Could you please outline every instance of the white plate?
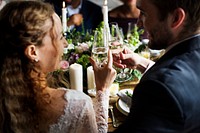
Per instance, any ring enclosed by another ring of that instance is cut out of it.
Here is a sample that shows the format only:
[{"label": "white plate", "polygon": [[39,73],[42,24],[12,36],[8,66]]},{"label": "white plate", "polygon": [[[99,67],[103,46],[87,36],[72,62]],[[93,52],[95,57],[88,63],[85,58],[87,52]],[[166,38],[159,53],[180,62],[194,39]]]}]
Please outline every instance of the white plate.
[{"label": "white plate", "polygon": [[[127,116],[128,115],[130,111],[130,107],[124,102],[119,98],[116,104],[117,109],[122,113]],[[124,90],[120,90],[120,92],[125,94],[126,96],[125,92],[126,94],[126,90],[127,91],[132,94],[133,94],[133,90],[131,89],[122,89]]]},{"label": "white plate", "polygon": [[127,116],[129,114],[130,110],[130,109],[126,103],[125,103],[120,99],[119,98],[116,104],[117,109],[123,114]]}]

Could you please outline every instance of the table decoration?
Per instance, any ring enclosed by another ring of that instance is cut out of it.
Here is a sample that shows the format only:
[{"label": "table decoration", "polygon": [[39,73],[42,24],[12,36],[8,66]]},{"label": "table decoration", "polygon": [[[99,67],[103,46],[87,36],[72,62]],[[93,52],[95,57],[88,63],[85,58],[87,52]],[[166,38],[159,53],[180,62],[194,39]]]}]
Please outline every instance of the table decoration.
[{"label": "table decoration", "polygon": [[[97,31],[101,32],[103,35],[104,22],[102,22],[94,31],[78,32],[74,30],[67,32],[67,34],[66,39],[68,43],[68,47],[66,48],[63,56],[63,60],[61,63],[61,69],[58,70],[54,72],[55,75],[59,74],[59,71],[65,71],[66,80],[70,81],[69,73],[69,69],[70,65],[76,63],[82,65],[83,69],[83,91],[87,93],[88,86],[87,75],[87,69],[90,65],[91,66],[89,59],[89,58],[91,55],[92,46],[94,39],[94,32]],[[141,43],[134,44],[137,42],[140,42],[140,40],[136,41],[133,41],[127,40],[125,38],[124,42],[128,44],[128,48],[129,47],[135,52],[140,52],[147,47]],[[137,81],[141,78],[142,74],[139,71],[135,70],[127,70],[133,75],[131,79],[132,80],[137,80]],[[139,32],[138,34],[136,29],[133,33],[132,31],[132,36],[138,36],[135,38],[138,38]],[[122,86],[120,85],[125,83],[119,83],[119,86]],[[117,83],[116,80],[115,83]]]},{"label": "table decoration", "polygon": [[62,13],[62,21],[63,33],[66,33],[67,29],[67,11],[64,0],[63,2]]},{"label": "table decoration", "polygon": [[106,0],[104,0],[103,7],[102,6],[103,18],[103,25],[104,23],[103,28],[103,34],[104,32],[103,36],[105,37],[103,37],[104,41],[104,45],[108,46],[110,33],[109,31],[108,16],[108,5],[107,7],[108,1]]},{"label": "table decoration", "polygon": [[81,91],[83,91],[83,70],[82,65],[75,63],[71,65],[70,65],[69,69],[70,83],[70,88],[73,89]]},{"label": "table decoration", "polygon": [[95,81],[94,73],[93,68],[94,67],[90,66],[87,68],[87,84],[88,90],[91,89],[95,89],[96,88]]},{"label": "table decoration", "polygon": [[[66,80],[70,81],[69,76],[69,66],[72,64],[76,63],[82,65],[83,69],[83,91],[86,92],[87,92],[87,69],[90,65],[91,66],[89,59],[89,58],[91,55],[92,45],[94,37],[93,33],[95,32],[93,31],[80,32],[78,31],[73,30],[69,32],[68,30],[66,33],[66,39],[68,43],[68,47],[64,48],[63,61],[61,61],[61,65],[59,70],[54,71],[55,77],[58,73],[59,75],[59,71],[65,71]],[[97,30],[101,30],[103,27],[103,22],[95,29]]]}]

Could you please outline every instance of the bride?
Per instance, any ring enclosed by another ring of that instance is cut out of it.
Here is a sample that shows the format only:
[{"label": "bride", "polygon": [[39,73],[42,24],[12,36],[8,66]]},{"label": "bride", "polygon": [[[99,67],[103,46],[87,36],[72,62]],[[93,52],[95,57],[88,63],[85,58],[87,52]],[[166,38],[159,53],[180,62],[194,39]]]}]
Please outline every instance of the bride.
[{"label": "bride", "polygon": [[36,1],[15,1],[7,3],[0,13],[0,84],[0,132],[7,133],[67,133],[107,133],[108,102],[109,98],[108,89],[111,84],[114,80],[117,72],[112,67],[112,55],[109,53],[108,63],[104,67],[100,68],[97,66],[93,59],[90,60],[94,68],[96,83],[97,95],[93,105],[91,98],[84,93],[74,90],[59,87],[59,89],[52,85],[49,85],[51,77],[47,79],[49,73],[57,69],[62,58],[64,46],[68,45],[62,34],[62,28],[60,18],[55,13],[52,7],[48,4]]}]

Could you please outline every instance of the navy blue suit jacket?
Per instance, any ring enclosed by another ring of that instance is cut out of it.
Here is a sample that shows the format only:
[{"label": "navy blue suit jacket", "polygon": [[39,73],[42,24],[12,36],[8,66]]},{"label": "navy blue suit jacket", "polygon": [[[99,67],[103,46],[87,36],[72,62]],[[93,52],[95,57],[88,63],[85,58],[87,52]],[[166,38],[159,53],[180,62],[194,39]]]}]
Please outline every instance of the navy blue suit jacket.
[{"label": "navy blue suit jacket", "polygon": [[[80,33],[83,29],[81,28],[85,27],[84,28],[85,33],[87,30],[95,30],[96,27],[97,29],[97,27],[103,20],[102,8],[99,6],[87,0],[82,0],[82,6],[80,12],[83,16],[83,25],[77,26],[75,27],[76,31],[80,31]],[[56,13],[60,16],[62,16],[62,1],[60,0],[45,0],[45,2],[47,2],[53,5]]]},{"label": "navy blue suit jacket", "polygon": [[[83,16],[83,24],[85,32],[87,30],[95,30],[96,27],[97,29],[97,27],[103,20],[102,8],[99,6],[87,0],[83,0],[82,3],[82,7],[80,11],[80,12]],[[81,31],[83,30],[82,28],[82,24],[79,26],[77,26],[75,27],[77,31]]]},{"label": "navy blue suit jacket", "polygon": [[156,62],[154,66],[147,71],[142,78],[140,82],[136,87],[133,94],[132,101],[132,105],[130,113],[127,119],[114,133],[200,133],[200,68],[200,36],[197,36],[183,42],[174,47],[164,55]]}]

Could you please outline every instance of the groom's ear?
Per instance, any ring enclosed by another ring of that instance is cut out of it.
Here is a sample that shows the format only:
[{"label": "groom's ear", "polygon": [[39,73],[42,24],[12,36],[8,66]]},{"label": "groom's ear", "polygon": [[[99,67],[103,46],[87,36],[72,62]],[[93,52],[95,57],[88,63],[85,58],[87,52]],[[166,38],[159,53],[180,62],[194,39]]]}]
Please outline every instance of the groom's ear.
[{"label": "groom's ear", "polygon": [[184,21],[186,17],[185,12],[182,8],[177,8],[172,14],[171,24],[171,28],[175,30],[180,29],[178,28],[183,27]]}]

